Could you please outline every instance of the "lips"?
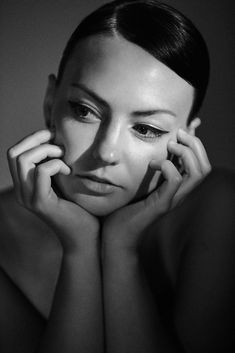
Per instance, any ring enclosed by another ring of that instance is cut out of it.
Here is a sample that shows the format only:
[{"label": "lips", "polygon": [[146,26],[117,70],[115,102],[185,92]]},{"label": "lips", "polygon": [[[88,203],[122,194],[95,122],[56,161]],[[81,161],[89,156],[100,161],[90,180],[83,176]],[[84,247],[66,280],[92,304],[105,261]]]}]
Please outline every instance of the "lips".
[{"label": "lips", "polygon": [[91,195],[107,195],[112,193],[116,191],[119,186],[110,181],[109,179],[97,176],[97,175],[90,173],[82,173],[76,175],[82,188],[83,192],[88,194]]},{"label": "lips", "polygon": [[87,178],[96,182],[98,182],[104,184],[108,184],[118,186],[109,180],[110,179],[98,177],[97,175],[87,173],[85,174],[78,174],[78,176],[83,178]]}]

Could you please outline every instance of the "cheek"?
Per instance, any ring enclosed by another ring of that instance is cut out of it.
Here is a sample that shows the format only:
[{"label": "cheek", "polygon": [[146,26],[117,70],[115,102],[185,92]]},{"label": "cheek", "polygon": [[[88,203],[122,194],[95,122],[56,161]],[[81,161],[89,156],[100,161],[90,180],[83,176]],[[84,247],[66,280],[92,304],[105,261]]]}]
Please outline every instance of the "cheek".
[{"label": "cheek", "polygon": [[64,119],[56,128],[56,139],[57,143],[63,146],[65,150],[64,160],[68,165],[72,165],[75,161],[89,149],[93,142],[94,138],[94,132],[90,129],[87,128],[88,126],[80,124],[69,119]]},{"label": "cheek", "polygon": [[[131,171],[132,169],[132,175],[131,180],[133,181],[132,185],[136,187],[136,196],[141,196],[153,190],[156,186],[157,181],[160,175],[160,168],[162,163],[167,157],[167,142],[169,138],[163,138],[163,139],[159,141],[152,145],[147,146],[147,145],[140,149],[138,155],[132,156],[132,164]],[[159,168],[159,170],[154,170],[149,167],[149,163],[154,160]]]}]

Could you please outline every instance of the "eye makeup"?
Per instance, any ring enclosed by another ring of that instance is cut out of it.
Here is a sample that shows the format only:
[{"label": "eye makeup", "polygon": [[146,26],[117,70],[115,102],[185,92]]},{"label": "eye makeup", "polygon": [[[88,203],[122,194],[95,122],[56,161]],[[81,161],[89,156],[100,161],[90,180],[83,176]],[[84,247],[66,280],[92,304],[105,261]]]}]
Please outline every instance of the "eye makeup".
[{"label": "eye makeup", "polygon": [[137,134],[139,136],[143,139],[154,139],[162,137],[163,135],[168,133],[168,131],[162,130],[153,126],[146,124],[140,123],[138,123],[134,125],[133,128]]}]

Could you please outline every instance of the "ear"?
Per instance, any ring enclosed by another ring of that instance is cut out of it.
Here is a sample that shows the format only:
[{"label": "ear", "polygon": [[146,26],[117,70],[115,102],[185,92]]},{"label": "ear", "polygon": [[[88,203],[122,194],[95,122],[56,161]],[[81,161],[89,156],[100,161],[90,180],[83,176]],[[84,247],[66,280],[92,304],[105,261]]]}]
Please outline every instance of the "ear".
[{"label": "ear", "polygon": [[54,101],[56,89],[56,77],[54,74],[50,74],[48,78],[48,82],[44,100],[43,108],[45,123],[48,129],[53,129],[54,125],[54,123],[52,120],[52,109]]},{"label": "ear", "polygon": [[187,132],[192,135],[195,136],[196,129],[200,126],[201,122],[200,118],[198,117],[197,117],[193,119],[187,127]]}]

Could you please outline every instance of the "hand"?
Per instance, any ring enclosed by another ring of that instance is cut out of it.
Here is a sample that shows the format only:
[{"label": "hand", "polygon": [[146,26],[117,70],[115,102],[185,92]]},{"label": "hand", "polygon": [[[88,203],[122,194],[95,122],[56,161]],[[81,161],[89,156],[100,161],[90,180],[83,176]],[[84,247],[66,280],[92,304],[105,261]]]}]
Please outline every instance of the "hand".
[{"label": "hand", "polygon": [[182,180],[180,185],[178,189],[175,194],[171,203],[171,209],[177,205],[182,202],[185,197],[209,174],[211,170],[211,166],[207,156],[207,154],[203,145],[199,138],[189,133],[182,129],[178,130],[177,138],[180,143],[177,143],[171,140],[168,144],[168,150],[179,158],[181,165],[181,170]]},{"label": "hand", "polygon": [[[180,129],[176,135],[179,143],[172,141],[168,141],[168,148],[169,152],[175,155],[180,159],[182,166],[183,174],[180,173],[171,161],[166,160],[162,163],[161,168],[162,175],[165,180],[161,186],[153,191],[151,194],[141,201],[126,206],[116,211],[110,215],[104,220],[102,237],[103,243],[103,248],[110,247],[114,248],[118,247],[124,249],[131,249],[135,251],[138,247],[144,230],[155,220],[162,215],[170,210],[182,201],[189,192],[212,170],[204,147],[200,140],[196,137]],[[154,160],[150,162],[150,167],[154,169],[159,169],[159,165]]]},{"label": "hand", "polygon": [[51,181],[51,177],[59,173],[66,175],[70,175],[70,168],[59,158],[63,156],[63,151],[61,147],[48,143],[53,136],[49,130],[41,130],[25,138],[8,150],[8,160],[10,169],[14,184],[17,200],[23,206],[40,216],[50,227],[54,229],[60,240],[64,249],[69,251],[76,248],[76,246],[89,242],[89,236],[94,237],[94,234],[98,234],[99,227],[99,223],[97,219],[75,203],[71,202],[59,197],[52,188]]}]

